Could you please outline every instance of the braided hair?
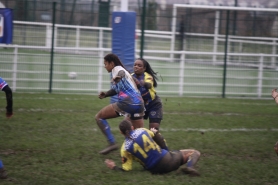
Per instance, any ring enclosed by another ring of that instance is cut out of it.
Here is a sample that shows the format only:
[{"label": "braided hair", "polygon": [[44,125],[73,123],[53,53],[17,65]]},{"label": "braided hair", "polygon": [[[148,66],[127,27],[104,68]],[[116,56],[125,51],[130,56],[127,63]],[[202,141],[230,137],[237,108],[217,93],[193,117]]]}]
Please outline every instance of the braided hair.
[{"label": "braided hair", "polygon": [[145,68],[146,68],[145,72],[149,73],[153,78],[153,86],[156,87],[157,87],[157,81],[158,79],[156,75],[157,75],[157,73],[153,71],[153,70],[150,65],[145,59],[141,58],[137,58],[136,60],[140,60],[142,61]]},{"label": "braided hair", "polygon": [[127,120],[124,120],[120,122],[119,127],[120,131],[124,134],[124,136],[133,140],[134,140],[131,136],[130,134],[132,130],[131,126],[132,128],[132,126],[131,122]]},{"label": "braided hair", "polygon": [[108,54],[104,57],[104,60],[108,62],[109,63],[113,62],[115,66],[121,66],[126,70],[127,70],[123,64],[120,60],[118,56],[112,53]]}]

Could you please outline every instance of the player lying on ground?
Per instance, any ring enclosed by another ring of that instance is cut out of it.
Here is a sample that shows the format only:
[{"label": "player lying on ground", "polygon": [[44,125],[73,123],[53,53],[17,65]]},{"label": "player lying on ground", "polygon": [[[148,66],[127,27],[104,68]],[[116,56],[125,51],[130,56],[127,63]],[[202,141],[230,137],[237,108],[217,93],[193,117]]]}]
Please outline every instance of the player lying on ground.
[{"label": "player lying on ground", "polygon": [[122,164],[121,168],[116,166],[115,162],[109,159],[106,159],[105,162],[108,168],[115,170],[129,171],[132,170],[132,164],[133,160],[139,161],[142,166],[147,170],[154,174],[161,174],[166,173],[177,170],[180,172],[194,176],[198,176],[200,175],[194,167],[200,157],[200,152],[196,150],[192,149],[184,149],[176,151],[168,151],[160,147],[154,140],[156,136],[156,129],[149,130],[145,128],[138,128],[134,130],[133,126],[131,124],[128,120],[123,120],[119,126],[120,132],[124,135],[125,139],[121,149]]}]

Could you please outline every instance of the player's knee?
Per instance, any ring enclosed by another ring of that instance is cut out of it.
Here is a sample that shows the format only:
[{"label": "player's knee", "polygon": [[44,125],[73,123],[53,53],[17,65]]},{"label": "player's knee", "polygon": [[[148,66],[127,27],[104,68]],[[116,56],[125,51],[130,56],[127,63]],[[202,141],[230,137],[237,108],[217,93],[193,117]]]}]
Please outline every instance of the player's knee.
[{"label": "player's knee", "polygon": [[198,159],[201,155],[201,153],[197,150],[195,150],[194,154],[195,152],[198,157]]},{"label": "player's knee", "polygon": [[95,120],[98,121],[100,119],[101,119],[99,111],[95,116]]}]

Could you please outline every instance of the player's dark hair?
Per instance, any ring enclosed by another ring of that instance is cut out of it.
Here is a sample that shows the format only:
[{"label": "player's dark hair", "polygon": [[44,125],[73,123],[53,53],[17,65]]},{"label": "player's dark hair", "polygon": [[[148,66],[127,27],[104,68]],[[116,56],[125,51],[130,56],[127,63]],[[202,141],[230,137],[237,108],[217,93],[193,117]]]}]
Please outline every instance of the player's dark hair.
[{"label": "player's dark hair", "polygon": [[123,64],[120,60],[118,56],[112,53],[108,54],[104,57],[104,60],[108,62],[109,63],[113,62],[115,65],[116,66],[121,66],[126,70],[127,70]]},{"label": "player's dark hair", "polygon": [[132,126],[131,122],[127,120],[124,120],[120,122],[119,127],[120,131],[127,137],[133,140],[134,140],[130,135],[130,134],[132,130],[131,126]]},{"label": "player's dark hair", "polygon": [[150,65],[145,59],[141,58],[137,58],[136,60],[140,60],[142,61],[145,68],[146,68],[145,72],[149,73],[153,78],[153,86],[156,87],[157,87],[157,81],[158,79],[156,75],[157,75],[157,73],[153,71],[153,70]]}]

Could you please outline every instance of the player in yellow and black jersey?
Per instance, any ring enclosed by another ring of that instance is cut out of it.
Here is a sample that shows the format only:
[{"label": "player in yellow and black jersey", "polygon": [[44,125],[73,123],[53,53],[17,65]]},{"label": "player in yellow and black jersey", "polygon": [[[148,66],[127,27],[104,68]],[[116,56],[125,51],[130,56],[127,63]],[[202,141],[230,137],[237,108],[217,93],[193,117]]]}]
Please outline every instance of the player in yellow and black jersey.
[{"label": "player in yellow and black jersey", "polygon": [[157,79],[156,72],[154,72],[149,63],[145,60],[141,58],[137,58],[134,64],[133,68],[134,72],[132,76],[139,90],[144,101],[145,107],[145,112],[144,119],[149,119],[149,128],[156,128],[158,131],[162,118],[163,120],[163,109],[161,100],[157,94],[155,88],[156,86],[157,88]]}]

